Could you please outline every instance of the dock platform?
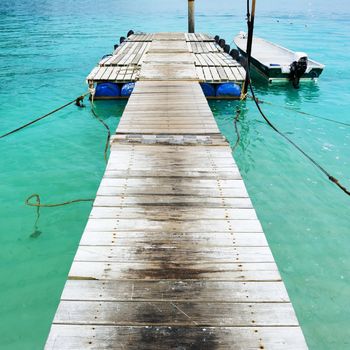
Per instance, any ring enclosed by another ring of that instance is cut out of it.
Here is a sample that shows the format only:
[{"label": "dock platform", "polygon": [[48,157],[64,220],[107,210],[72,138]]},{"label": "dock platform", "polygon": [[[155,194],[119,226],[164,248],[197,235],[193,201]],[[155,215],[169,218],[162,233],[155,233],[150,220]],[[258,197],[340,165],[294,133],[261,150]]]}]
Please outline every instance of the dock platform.
[{"label": "dock platform", "polygon": [[[173,61],[192,67],[186,71],[186,74],[180,77],[189,80],[212,83],[234,82],[240,84],[245,80],[245,71],[243,67],[228,54],[209,36],[205,34],[171,33],[157,33],[155,34],[135,34],[131,36],[116,49],[111,56],[102,59],[99,63],[92,71],[87,78],[87,82],[91,85],[104,82],[123,83],[155,78],[150,69],[145,71],[144,66],[150,65],[150,63],[161,65],[165,62],[169,63],[169,52]],[[166,78],[171,80],[180,75],[170,75]],[[141,66],[143,71],[146,75],[141,75]],[[162,79],[162,74],[156,78]],[[163,73],[160,69],[156,72]]]},{"label": "dock platform", "polygon": [[[70,271],[46,345],[46,350],[97,349],[277,349],[301,350],[308,349],[289,297],[229,146],[220,133],[206,99],[198,82],[189,78],[195,70],[194,64],[178,58],[174,51],[188,46],[183,35],[163,33],[144,38],[152,41],[152,47],[145,56],[140,72],[140,78],[129,100],[111,144],[111,154],[88,221]],[[159,50],[164,56],[160,65]]]}]

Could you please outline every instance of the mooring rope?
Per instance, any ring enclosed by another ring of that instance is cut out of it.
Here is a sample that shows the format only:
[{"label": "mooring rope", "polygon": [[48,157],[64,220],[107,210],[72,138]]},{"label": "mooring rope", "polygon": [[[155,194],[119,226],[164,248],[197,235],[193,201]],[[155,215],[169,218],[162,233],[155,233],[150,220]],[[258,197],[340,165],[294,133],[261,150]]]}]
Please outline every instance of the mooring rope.
[{"label": "mooring rope", "polygon": [[[297,110],[297,109],[291,107],[283,106],[278,104],[272,103],[268,101],[262,100],[259,97],[258,102],[260,104],[266,104],[277,107],[283,109],[289,110],[299,114],[311,117],[318,119],[321,119],[330,122],[335,123],[346,126],[350,127],[350,123],[348,123],[325,117],[320,116],[313,114]],[[253,97],[249,95],[248,97],[252,99],[253,99]]]},{"label": "mooring rope", "polygon": [[104,157],[106,164],[108,161],[108,155],[109,143],[111,135],[111,131],[108,125],[100,118],[95,110],[93,101],[91,99],[91,109],[94,116],[106,129],[107,131],[107,136],[104,151]]},{"label": "mooring rope", "polygon": [[33,120],[19,127],[0,136],[0,139],[4,138],[21,130],[45,118],[69,106],[73,104],[75,104],[80,107],[83,107],[82,101],[83,101],[85,96],[86,96],[91,92],[88,92],[84,94],[65,104],[64,105],[57,108],[52,111]]},{"label": "mooring rope", "polygon": [[[277,128],[268,118],[262,110],[257,98],[256,99],[255,93],[253,87],[251,83],[249,83],[250,90],[252,94],[253,100],[259,112],[269,126],[295,148],[302,154],[312,163],[324,174],[328,177],[328,179],[341,189],[345,193],[350,196],[350,191],[344,186],[340,183],[338,179],[333,176],[320,164],[315,160],[308,154],[298,145],[286,135]],[[247,74],[250,74],[248,66],[247,70]]]},{"label": "mooring rope", "polygon": [[[40,216],[40,208],[48,208],[59,207],[69,205],[76,203],[87,202],[92,202],[95,200],[92,198],[80,198],[58,203],[43,204],[39,194],[31,194],[25,201],[25,205],[36,208],[36,220],[35,220],[33,233],[31,235],[32,239],[38,237],[41,233],[38,227]],[[91,91],[84,94],[60,107],[40,117],[35,119],[30,122],[7,133],[1,136],[0,137],[1,138],[11,135],[49,116],[75,103],[78,107],[86,107],[83,105],[83,101],[86,96],[91,93]],[[104,151],[104,158],[107,163],[107,157],[111,132],[109,127],[98,115],[94,108],[93,99],[91,102],[91,109],[94,116],[107,130],[107,136],[106,143]],[[33,203],[32,199],[35,199],[35,202]]]},{"label": "mooring rope", "polygon": [[[29,206],[41,208],[44,207],[58,207],[67,205],[80,202],[91,202],[95,200],[90,198],[88,199],[76,199],[60,203],[48,204],[42,204],[41,202],[40,195],[38,194],[32,194],[25,200],[25,204]],[[36,203],[33,203],[29,201],[33,198],[36,198]]]},{"label": "mooring rope", "polygon": [[[95,200],[93,199],[76,199],[60,203],[50,204],[43,204],[41,203],[41,199],[39,194],[31,194],[25,201],[25,205],[33,207],[36,207],[36,219],[34,225],[33,233],[29,236],[36,239],[41,233],[41,232],[38,228],[38,224],[40,217],[40,208],[46,207],[47,208],[58,207],[68,205],[75,203],[84,202],[92,202]],[[32,204],[31,199],[35,198],[37,203],[33,203]]]},{"label": "mooring rope", "polygon": [[234,154],[240,142],[240,133],[238,128],[238,124],[241,113],[241,106],[237,106],[236,113],[234,120],[234,124],[236,135],[237,136],[236,141],[233,147],[232,148],[232,154]]}]

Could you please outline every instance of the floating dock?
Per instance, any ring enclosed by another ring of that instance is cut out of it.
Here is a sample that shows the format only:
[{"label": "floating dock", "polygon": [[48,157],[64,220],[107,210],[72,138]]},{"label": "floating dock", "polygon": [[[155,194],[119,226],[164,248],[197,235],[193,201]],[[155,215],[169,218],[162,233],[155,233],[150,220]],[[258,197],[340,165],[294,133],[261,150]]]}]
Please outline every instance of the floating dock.
[{"label": "floating dock", "polygon": [[220,133],[199,83],[195,64],[187,60],[189,47],[186,34],[161,33],[150,36],[145,35],[144,40],[152,40],[141,66],[137,82],[112,141],[110,158],[64,289],[46,345],[46,350],[91,349],[282,349],[298,350],[308,349],[277,267],[229,146]]},{"label": "floating dock", "polygon": [[[211,83],[217,84],[225,82],[234,82],[240,84],[245,80],[245,71],[243,67],[228,54],[216,43],[214,39],[204,34],[194,34],[174,33],[170,36],[166,33],[159,33],[155,34],[135,34],[131,36],[116,49],[112,55],[101,60],[98,65],[92,71],[87,78],[87,82],[92,86],[97,83],[109,82],[118,83],[135,82],[141,80],[167,80],[180,79]],[[169,74],[164,70],[169,67],[169,63],[176,63],[176,69],[179,70],[176,74]]]}]

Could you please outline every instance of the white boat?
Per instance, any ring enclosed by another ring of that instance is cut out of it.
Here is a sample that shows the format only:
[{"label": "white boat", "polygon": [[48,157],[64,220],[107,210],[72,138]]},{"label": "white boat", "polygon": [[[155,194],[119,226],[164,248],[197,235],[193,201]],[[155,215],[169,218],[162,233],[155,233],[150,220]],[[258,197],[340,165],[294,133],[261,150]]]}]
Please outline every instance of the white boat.
[{"label": "white boat", "polygon": [[[251,60],[252,67],[271,83],[275,81],[292,81],[295,88],[299,84],[299,80],[315,80],[320,76],[325,66],[322,64],[308,58],[307,54],[300,52],[294,52],[288,49],[258,37],[253,37]],[[247,37],[246,33],[241,32],[233,39],[241,55],[246,57]]]}]

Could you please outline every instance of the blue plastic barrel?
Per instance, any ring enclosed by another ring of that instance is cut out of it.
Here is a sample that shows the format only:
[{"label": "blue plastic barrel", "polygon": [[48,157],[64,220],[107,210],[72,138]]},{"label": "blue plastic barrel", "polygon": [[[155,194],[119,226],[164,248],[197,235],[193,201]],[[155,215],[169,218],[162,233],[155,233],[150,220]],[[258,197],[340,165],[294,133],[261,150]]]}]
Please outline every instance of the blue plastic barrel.
[{"label": "blue plastic barrel", "polygon": [[216,94],[217,97],[239,97],[241,94],[241,89],[239,85],[232,83],[223,83],[218,86]]},{"label": "blue plastic barrel", "polygon": [[214,97],[215,95],[215,87],[212,85],[208,83],[202,83],[200,84],[204,94],[207,97]]},{"label": "blue plastic barrel", "polygon": [[122,86],[121,92],[121,96],[125,97],[129,97],[132,93],[135,86],[135,83],[131,82],[129,83],[127,83]]},{"label": "blue plastic barrel", "polygon": [[118,85],[119,84],[107,82],[105,83],[101,83],[97,84],[95,92],[95,97],[119,97],[120,95],[120,89]]}]

